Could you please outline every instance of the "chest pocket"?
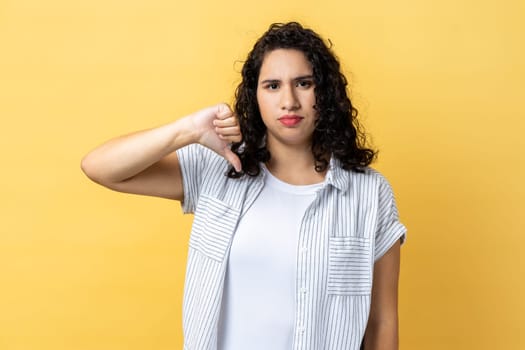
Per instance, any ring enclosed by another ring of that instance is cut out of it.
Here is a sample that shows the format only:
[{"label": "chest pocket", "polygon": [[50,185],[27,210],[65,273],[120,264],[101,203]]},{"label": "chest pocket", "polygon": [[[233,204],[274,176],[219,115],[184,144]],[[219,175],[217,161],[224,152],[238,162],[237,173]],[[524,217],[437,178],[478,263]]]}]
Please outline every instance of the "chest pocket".
[{"label": "chest pocket", "polygon": [[195,214],[189,246],[210,258],[218,262],[222,262],[227,251],[240,214],[240,211],[217,199],[205,194],[201,194]]},{"label": "chest pocket", "polygon": [[329,237],[329,264],[327,293],[338,295],[367,295],[371,293],[372,279],[372,261],[371,254],[370,239],[358,237]]}]

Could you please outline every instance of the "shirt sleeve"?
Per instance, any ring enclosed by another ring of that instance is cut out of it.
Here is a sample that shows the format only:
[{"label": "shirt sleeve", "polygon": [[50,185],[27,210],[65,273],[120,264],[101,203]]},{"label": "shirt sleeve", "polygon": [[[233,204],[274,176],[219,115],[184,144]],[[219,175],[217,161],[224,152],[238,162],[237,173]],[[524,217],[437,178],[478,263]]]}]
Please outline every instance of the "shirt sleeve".
[{"label": "shirt sleeve", "polygon": [[181,171],[184,197],[182,204],[181,202],[183,213],[194,213],[199,198],[202,182],[202,176],[208,153],[204,147],[198,144],[191,144],[176,150]]},{"label": "shirt sleeve", "polygon": [[394,243],[401,239],[401,245],[406,241],[406,227],[400,222],[397,208],[393,192],[389,183],[384,176],[380,175],[380,184],[378,194],[378,218],[377,229],[375,239],[375,247],[374,262],[379,259],[392,247]]}]

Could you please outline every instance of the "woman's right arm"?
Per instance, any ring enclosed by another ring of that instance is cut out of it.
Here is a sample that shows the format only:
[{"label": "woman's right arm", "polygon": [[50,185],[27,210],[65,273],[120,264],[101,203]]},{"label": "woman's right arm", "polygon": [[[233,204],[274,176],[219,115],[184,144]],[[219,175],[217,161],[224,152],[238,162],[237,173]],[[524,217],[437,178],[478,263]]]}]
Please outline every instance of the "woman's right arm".
[{"label": "woman's right arm", "polygon": [[224,157],[239,171],[241,170],[240,160],[229,148],[229,142],[238,142],[242,139],[236,118],[227,104],[219,104],[204,109],[171,123],[155,128],[136,132],[109,140],[88,153],[81,161],[81,169],[91,180],[115,191],[160,197],[183,201],[183,189],[181,172],[178,159],[175,151],[180,148],[192,143],[198,143],[211,149]]}]

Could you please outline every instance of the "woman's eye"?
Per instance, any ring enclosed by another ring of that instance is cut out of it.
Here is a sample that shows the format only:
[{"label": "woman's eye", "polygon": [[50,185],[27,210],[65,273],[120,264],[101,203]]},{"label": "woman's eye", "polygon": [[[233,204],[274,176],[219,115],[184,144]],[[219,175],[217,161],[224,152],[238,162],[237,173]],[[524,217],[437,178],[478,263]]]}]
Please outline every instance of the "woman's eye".
[{"label": "woman's eye", "polygon": [[312,86],[312,82],[307,80],[303,80],[305,81],[299,81],[297,84],[298,86],[307,88],[311,86]]},{"label": "woman's eye", "polygon": [[278,84],[276,83],[272,83],[268,84],[266,88],[272,90],[274,90],[278,88]]}]

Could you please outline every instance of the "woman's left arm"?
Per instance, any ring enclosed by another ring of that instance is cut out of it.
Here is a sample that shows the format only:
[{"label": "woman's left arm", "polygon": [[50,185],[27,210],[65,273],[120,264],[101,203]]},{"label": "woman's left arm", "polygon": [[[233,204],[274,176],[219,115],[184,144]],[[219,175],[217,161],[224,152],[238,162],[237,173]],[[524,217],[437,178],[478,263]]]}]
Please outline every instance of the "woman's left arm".
[{"label": "woman's left arm", "polygon": [[364,338],[364,350],[398,350],[398,284],[400,265],[400,241],[398,240],[374,265],[374,272],[370,314]]}]

